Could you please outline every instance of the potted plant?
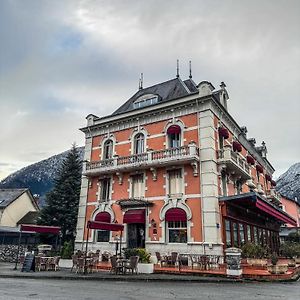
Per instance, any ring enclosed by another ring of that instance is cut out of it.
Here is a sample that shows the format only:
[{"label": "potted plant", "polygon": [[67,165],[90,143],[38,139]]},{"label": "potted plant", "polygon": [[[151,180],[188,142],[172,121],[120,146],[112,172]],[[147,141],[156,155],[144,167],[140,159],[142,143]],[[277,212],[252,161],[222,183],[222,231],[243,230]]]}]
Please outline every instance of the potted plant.
[{"label": "potted plant", "polygon": [[247,263],[250,265],[261,266],[266,266],[267,264],[267,259],[265,258],[267,251],[268,250],[259,245],[251,243],[246,243],[246,244],[242,246],[242,257],[247,259]]},{"label": "potted plant", "polygon": [[68,241],[64,242],[61,252],[61,258],[59,262],[59,266],[63,268],[72,268],[72,261],[73,247],[72,242],[66,242]]},{"label": "potted plant", "polygon": [[286,264],[280,264],[282,265],[277,264],[278,262],[278,257],[276,253],[273,253],[271,256],[271,265],[268,265],[267,267],[268,271],[272,274],[285,274],[288,269],[288,265]]},{"label": "potted plant", "polygon": [[142,248],[135,248],[133,249],[124,249],[124,254],[126,258],[129,258],[131,256],[139,256],[139,260],[138,267],[137,266],[138,273],[142,273],[149,274],[154,272],[154,264],[150,261],[151,254],[144,249]]}]

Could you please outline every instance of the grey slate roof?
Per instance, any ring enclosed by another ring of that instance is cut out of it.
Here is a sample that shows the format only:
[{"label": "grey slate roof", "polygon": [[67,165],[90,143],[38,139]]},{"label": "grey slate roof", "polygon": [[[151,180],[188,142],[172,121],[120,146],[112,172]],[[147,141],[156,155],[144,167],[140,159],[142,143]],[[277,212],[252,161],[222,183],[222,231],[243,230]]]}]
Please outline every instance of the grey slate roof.
[{"label": "grey slate roof", "polygon": [[37,219],[39,215],[39,212],[37,211],[29,211],[26,215],[21,218],[17,223],[17,225],[24,224],[35,224],[37,223]]},{"label": "grey slate roof", "polygon": [[9,205],[25,192],[29,189],[24,188],[22,189],[0,189],[0,208],[5,208]]},{"label": "grey slate roof", "polygon": [[151,94],[158,95],[159,101],[158,103],[164,102],[179,98],[193,94],[198,93],[195,83],[190,79],[183,81],[179,78],[175,78],[168,81],[157,84],[140,90],[136,93],[127,101],[111,115],[115,115],[134,110],[138,110],[133,107],[133,103],[140,97],[147,94]]}]

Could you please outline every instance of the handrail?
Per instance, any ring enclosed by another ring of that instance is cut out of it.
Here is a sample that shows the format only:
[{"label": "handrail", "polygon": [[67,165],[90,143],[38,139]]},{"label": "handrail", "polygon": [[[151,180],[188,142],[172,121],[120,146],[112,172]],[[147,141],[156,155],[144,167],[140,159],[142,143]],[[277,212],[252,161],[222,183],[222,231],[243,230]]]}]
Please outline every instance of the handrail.
[{"label": "handrail", "polygon": [[150,163],[156,161],[178,159],[186,157],[192,157],[199,156],[199,149],[195,144],[191,144],[176,148],[171,148],[160,150],[150,151],[138,154],[135,154],[127,156],[117,156],[113,158],[98,161],[86,162],[86,170],[91,170],[105,168],[109,168],[127,166],[138,164]]}]

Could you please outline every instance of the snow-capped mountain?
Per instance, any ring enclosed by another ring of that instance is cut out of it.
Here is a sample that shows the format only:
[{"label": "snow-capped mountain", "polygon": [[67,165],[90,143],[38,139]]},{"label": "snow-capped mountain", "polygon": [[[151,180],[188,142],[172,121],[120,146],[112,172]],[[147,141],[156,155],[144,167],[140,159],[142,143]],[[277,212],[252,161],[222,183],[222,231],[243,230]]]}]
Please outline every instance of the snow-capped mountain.
[{"label": "snow-capped mountain", "polygon": [[[0,188],[29,188],[33,195],[35,194],[39,195],[39,205],[42,206],[45,202],[45,196],[48,191],[50,191],[53,185],[53,181],[63,161],[66,157],[69,151],[64,152],[53,156],[49,158],[33,164],[23,168],[13,173],[4,179],[0,183]],[[81,159],[83,159],[84,147],[78,147],[78,149]]]},{"label": "snow-capped mountain", "polygon": [[281,175],[277,181],[277,183],[276,190],[282,195],[290,199],[294,199],[297,198],[297,200],[300,204],[300,163],[295,163],[297,164],[292,165],[285,173]]}]

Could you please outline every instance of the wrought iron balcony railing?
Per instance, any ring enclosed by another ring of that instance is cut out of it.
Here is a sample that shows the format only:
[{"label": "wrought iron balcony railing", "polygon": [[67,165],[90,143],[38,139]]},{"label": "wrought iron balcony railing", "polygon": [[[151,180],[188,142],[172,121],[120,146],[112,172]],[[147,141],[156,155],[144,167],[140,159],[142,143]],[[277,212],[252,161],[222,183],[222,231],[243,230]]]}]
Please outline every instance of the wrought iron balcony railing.
[{"label": "wrought iron balcony railing", "polygon": [[237,174],[235,175],[240,176],[245,180],[251,179],[250,167],[249,166],[245,158],[242,157],[238,152],[234,152],[231,147],[232,146],[226,145],[222,150],[218,150],[217,154],[218,164],[223,166],[228,172],[232,174]]},{"label": "wrought iron balcony railing", "polygon": [[90,162],[86,162],[84,174],[90,176],[107,173],[122,172],[142,168],[153,168],[161,166],[170,165],[176,165],[186,163],[192,163],[194,168],[194,172],[198,172],[198,168],[193,164],[198,161],[199,161],[199,148],[193,143],[182,147],[165,149],[156,151],[150,150],[144,153],[127,156],[115,156],[114,158],[97,161]]}]

